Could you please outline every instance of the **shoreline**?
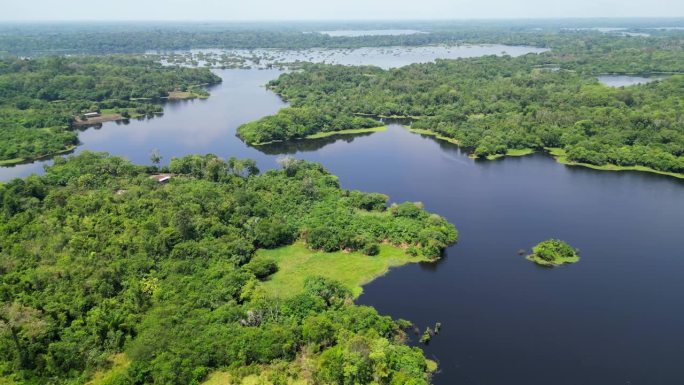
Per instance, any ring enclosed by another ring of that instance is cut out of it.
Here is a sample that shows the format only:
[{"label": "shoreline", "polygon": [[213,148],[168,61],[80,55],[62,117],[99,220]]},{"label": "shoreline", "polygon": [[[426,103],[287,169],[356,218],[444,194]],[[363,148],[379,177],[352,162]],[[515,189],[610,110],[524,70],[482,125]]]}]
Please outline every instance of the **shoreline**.
[{"label": "shoreline", "polygon": [[74,126],[87,126],[94,125],[106,122],[123,120],[124,119],[122,115],[118,113],[107,113],[97,117],[93,118],[89,118],[85,120],[81,120],[77,117],[74,121]]},{"label": "shoreline", "polygon": [[32,157],[22,158],[17,158],[6,160],[0,160],[0,167],[10,167],[22,164],[26,164],[31,163],[49,158],[56,156],[67,154],[72,152],[79,146],[75,145],[71,145],[58,151],[47,154],[44,154]]},{"label": "shoreline", "polygon": [[[79,128],[92,126],[108,122],[119,122],[138,118],[145,115],[133,111],[129,111],[129,117],[125,118],[119,113],[115,112],[109,113],[105,113],[98,117],[81,121],[77,116],[74,120],[73,126]],[[63,149],[54,152],[28,157],[0,160],[0,167],[10,167],[23,164],[27,164],[65,154],[73,152],[79,145],[71,145]],[[173,91],[168,97],[161,98],[169,101],[176,100],[208,99],[210,95],[203,95],[192,92],[184,92],[172,95]],[[163,111],[153,114],[156,115],[163,115]],[[139,98],[140,100],[149,98]]]},{"label": "shoreline", "polygon": [[338,135],[349,135],[366,133],[381,132],[387,130],[387,126],[381,126],[373,127],[369,128],[351,129],[336,131],[322,132],[318,133],[309,135],[303,139],[318,139]]},{"label": "shoreline", "polygon": [[[684,179],[684,173],[678,173],[662,171],[645,166],[620,166],[612,164],[598,165],[570,161],[567,158],[564,150],[560,148],[554,148],[546,147],[542,149],[548,154],[552,156],[558,163],[569,166],[583,167],[601,171],[611,171],[616,172],[625,171],[644,172],[672,177],[679,179]],[[538,151],[534,149],[529,148],[525,149],[509,149],[506,154],[500,154],[487,156],[484,160],[495,160],[510,156],[515,157],[530,155]],[[410,127],[404,126],[409,132],[433,137],[457,145],[461,145],[456,139],[445,137],[430,130],[424,129],[415,129]],[[475,159],[472,154],[468,157]]]},{"label": "shoreline", "polygon": [[684,179],[684,174],[657,170],[646,166],[620,166],[611,164],[601,165],[596,165],[585,163],[575,162],[568,160],[564,150],[560,148],[543,148],[549,155],[553,156],[556,161],[567,166],[576,166],[588,168],[601,171],[629,171],[644,172],[662,175],[672,177],[679,179]]},{"label": "shoreline", "polygon": [[387,131],[387,125],[374,127],[368,128],[351,129],[336,131],[321,132],[314,134],[308,135],[304,137],[299,138],[295,138],[284,140],[276,140],[265,142],[254,143],[250,143],[244,142],[250,146],[261,146],[292,141],[308,140],[319,139],[333,136],[338,135],[350,135],[368,133]]}]

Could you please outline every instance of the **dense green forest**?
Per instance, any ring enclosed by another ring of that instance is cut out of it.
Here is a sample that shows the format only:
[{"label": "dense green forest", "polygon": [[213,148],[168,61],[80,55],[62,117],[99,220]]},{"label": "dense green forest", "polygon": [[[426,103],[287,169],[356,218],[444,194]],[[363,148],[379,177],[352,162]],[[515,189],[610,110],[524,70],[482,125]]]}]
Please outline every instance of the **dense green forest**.
[{"label": "dense green forest", "polygon": [[[186,50],[196,48],[239,48],[243,49],[262,48],[302,49],[313,48],[346,48],[396,46],[418,46],[434,44],[493,43],[514,45],[523,44],[553,48],[569,47],[580,41],[598,42],[619,40],[624,32],[640,33],[645,36],[629,36],[629,40],[638,40],[654,44],[663,39],[681,38],[683,31],[658,29],[669,26],[681,26],[683,19],[604,19],[574,20],[563,20],[454,21],[366,22],[216,23],[70,23],[42,24],[18,23],[0,24],[0,54],[31,55],[89,53],[141,53],[160,50]],[[331,36],[318,32],[339,29],[369,30],[380,29],[411,29],[425,33],[407,35],[345,36]],[[596,25],[626,28],[615,33],[606,33],[593,29]]]},{"label": "dense green forest", "polygon": [[57,159],[44,175],[14,180],[0,186],[0,375],[11,383],[42,384],[74,384],[86,382],[97,369],[106,369],[108,359],[123,351],[128,363],[107,380],[109,384],[197,384],[216,368],[227,371],[236,377],[269,372],[269,383],[284,384],[293,379],[320,384],[427,384],[434,365],[425,359],[421,350],[404,345],[406,322],[379,315],[373,308],[354,305],[349,288],[329,278],[307,277],[298,295],[274,298],[261,291],[261,282],[279,269],[274,261],[252,258],[258,248],[275,248],[303,241],[310,248],[329,252],[362,253],[374,259],[382,242],[419,259],[438,258],[445,247],[456,240],[456,229],[440,216],[427,213],[413,202],[386,207],[387,196],[340,189],[337,178],[315,164],[284,157],[281,168],[260,174],[253,160],[226,160],[210,155],[171,159],[168,171],[174,175],[169,184],[160,184],[149,176],[153,170],[104,154],[86,152],[78,156]]},{"label": "dense green forest", "polygon": [[[238,135],[249,143],[305,137],[315,131],[335,130],[336,122],[348,122],[358,116],[371,117],[398,116],[412,119],[412,128],[435,134],[453,141],[470,150],[475,157],[496,157],[514,150],[553,148],[569,162],[594,165],[641,166],[664,172],[684,173],[684,75],[673,75],[649,84],[622,88],[612,88],[599,83],[595,75],[605,72],[619,73],[684,72],[684,45],[681,40],[677,45],[662,41],[660,46],[647,48],[637,41],[623,47],[623,43],[614,43],[614,48],[598,46],[580,51],[554,51],[540,55],[532,54],[515,58],[494,56],[453,60],[439,60],[435,63],[417,64],[390,70],[371,67],[310,64],[299,71],[283,74],[268,86],[290,103],[291,107],[280,111],[275,115],[244,125],[238,129]],[[364,128],[372,123],[362,120]]]},{"label": "dense green forest", "polygon": [[66,150],[77,144],[77,135],[72,126],[76,118],[84,112],[96,111],[117,113],[123,117],[151,114],[162,111],[161,98],[176,90],[185,91],[204,84],[220,82],[220,78],[208,70],[176,67],[165,67],[148,58],[127,56],[108,56],[104,57],[53,57],[33,59],[12,58],[0,60],[0,164],[32,159]]}]

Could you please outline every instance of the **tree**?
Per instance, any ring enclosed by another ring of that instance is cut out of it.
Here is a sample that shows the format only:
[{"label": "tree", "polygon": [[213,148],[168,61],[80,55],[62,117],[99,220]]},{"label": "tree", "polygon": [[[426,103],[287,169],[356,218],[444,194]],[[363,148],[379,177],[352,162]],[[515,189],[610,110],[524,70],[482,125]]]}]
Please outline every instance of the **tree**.
[{"label": "tree", "polygon": [[42,311],[28,307],[16,302],[2,304],[0,308],[0,333],[7,334],[11,337],[16,352],[17,362],[17,367],[21,369],[29,368],[31,362],[31,358],[28,351],[28,345],[46,333],[48,329],[48,323],[42,319]]}]

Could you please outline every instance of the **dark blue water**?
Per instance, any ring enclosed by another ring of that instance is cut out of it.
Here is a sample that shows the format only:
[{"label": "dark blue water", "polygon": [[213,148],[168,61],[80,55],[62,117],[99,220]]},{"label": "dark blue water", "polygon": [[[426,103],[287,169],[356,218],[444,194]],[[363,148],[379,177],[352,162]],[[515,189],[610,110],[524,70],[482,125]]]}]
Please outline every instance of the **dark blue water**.
[{"label": "dark blue water", "polygon": [[[253,149],[234,138],[237,125],[276,111],[285,104],[260,86],[278,72],[229,70],[219,72],[225,82],[213,89],[211,99],[176,103],[167,106],[164,117],[124,124],[106,123],[99,129],[89,129],[79,136],[83,144],[78,150],[105,150],[138,163],[149,163],[149,151],[158,147],[166,163],[171,156],[211,152],[219,155],[256,158],[261,168],[275,167],[275,158],[286,153],[321,163],[338,176],[343,187],[387,193],[393,201],[423,201],[427,209],[442,214],[459,227],[460,240],[438,264],[406,265],[367,285],[358,302],[375,306],[382,313],[414,321],[421,329],[438,321],[443,325],[442,331],[426,349],[426,354],[440,362],[441,373],[435,377],[436,384],[520,385],[577,384],[680,384],[684,373],[684,181],[643,173],[618,173],[566,167],[541,154],[476,163],[452,145],[412,133],[395,124],[384,133],[296,142]],[[516,253],[550,237],[563,239],[581,250],[582,261],[574,265],[551,269],[539,268]],[[40,163],[0,169],[2,180],[42,170]]]},{"label": "dark blue water", "polygon": [[[418,139],[399,129],[360,140],[355,146],[323,149],[315,158],[323,161],[349,187],[385,192],[395,200],[415,200],[424,202],[427,209],[442,214],[459,227],[460,243],[448,249],[445,259],[436,265],[405,266],[368,285],[359,302],[375,306],[382,313],[411,320],[423,328],[440,321],[444,328],[425,351],[440,362],[442,372],[436,379],[436,384],[679,384],[684,373],[684,310],[684,253],[681,240],[684,233],[684,183],[663,177],[633,173],[615,173],[569,168],[540,155],[476,164],[450,145],[440,145],[429,139]],[[540,268],[515,253],[550,237],[563,239],[582,250],[579,264],[553,269]],[[366,150],[375,154],[370,160],[362,155]],[[355,170],[364,170],[364,177],[355,176]]]}]

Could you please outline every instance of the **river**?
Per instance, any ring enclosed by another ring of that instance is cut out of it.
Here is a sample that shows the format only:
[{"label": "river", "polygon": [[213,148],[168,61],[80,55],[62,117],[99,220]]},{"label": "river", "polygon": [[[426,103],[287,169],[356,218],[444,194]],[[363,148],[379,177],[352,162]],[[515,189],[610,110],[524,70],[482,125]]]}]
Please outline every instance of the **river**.
[{"label": "river", "polygon": [[[376,307],[381,313],[414,321],[422,329],[441,321],[443,330],[425,349],[427,355],[439,361],[441,372],[435,378],[435,384],[521,385],[576,384],[676,384],[684,374],[681,359],[684,355],[684,253],[681,242],[684,231],[684,181],[652,174],[629,172],[606,172],[563,166],[544,154],[482,162],[471,160],[454,145],[416,134],[392,123],[386,132],[279,144],[256,149],[246,146],[234,136],[237,125],[275,112],[286,104],[261,86],[280,73],[275,70],[216,70],[224,82],[212,88],[210,99],[168,103],[163,117],[120,123],[106,123],[100,128],[81,132],[82,150],[107,151],[139,163],[149,163],[150,150],[158,148],[166,163],[172,156],[211,152],[218,155],[255,158],[262,169],[276,167],[276,157],[286,154],[321,163],[340,178],[342,187],[387,193],[393,201],[422,201],[427,209],[447,217],[460,229],[460,242],[449,248],[439,263],[403,266],[366,286],[358,302]],[[580,263],[553,269],[540,268],[516,253],[552,236],[581,249]],[[0,169],[0,180],[40,171],[45,162]]]}]

